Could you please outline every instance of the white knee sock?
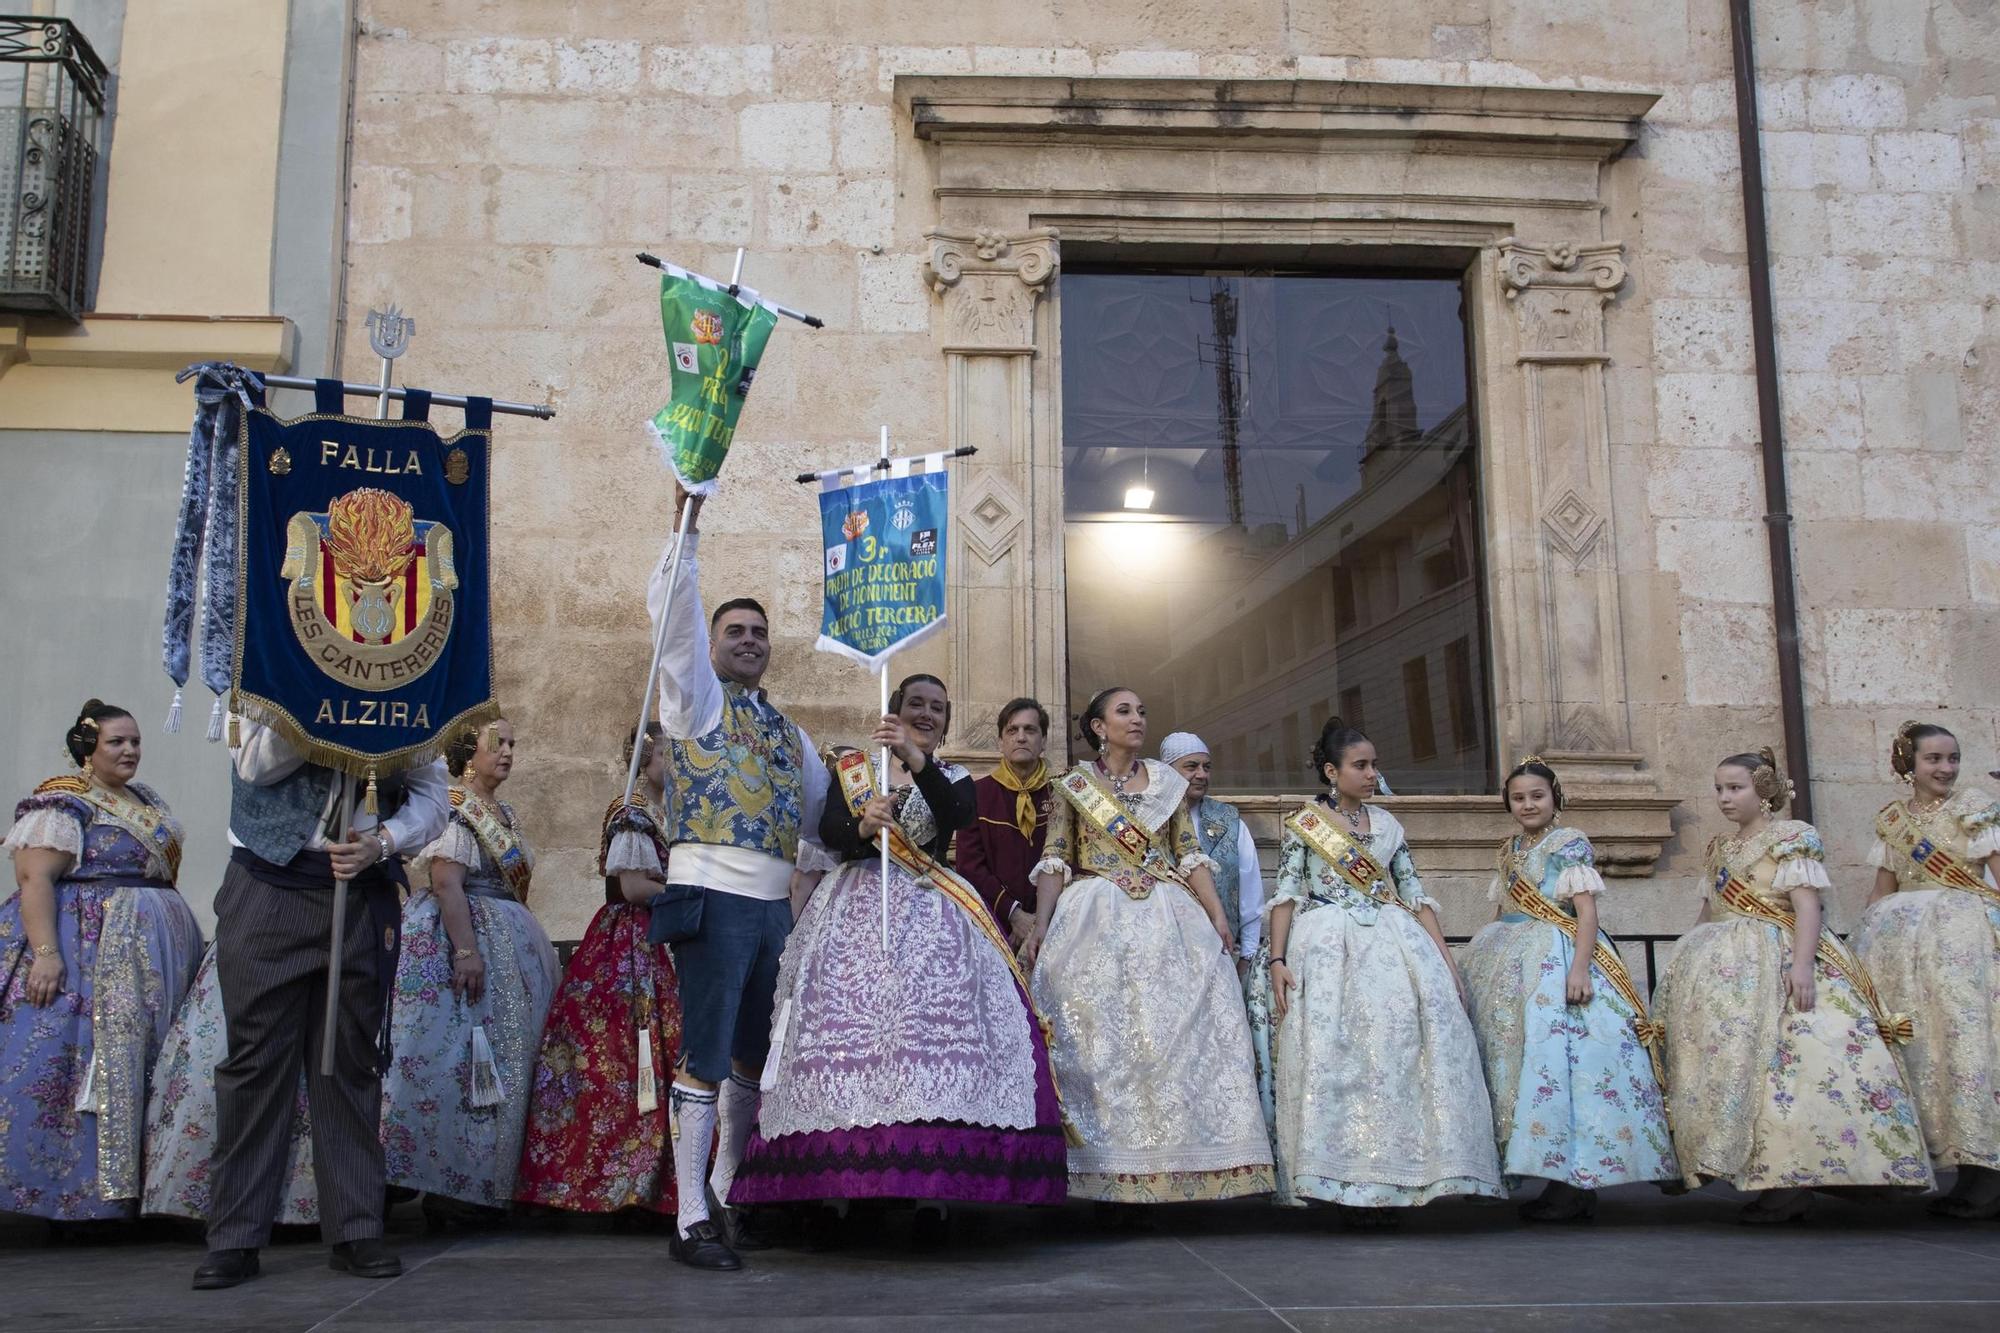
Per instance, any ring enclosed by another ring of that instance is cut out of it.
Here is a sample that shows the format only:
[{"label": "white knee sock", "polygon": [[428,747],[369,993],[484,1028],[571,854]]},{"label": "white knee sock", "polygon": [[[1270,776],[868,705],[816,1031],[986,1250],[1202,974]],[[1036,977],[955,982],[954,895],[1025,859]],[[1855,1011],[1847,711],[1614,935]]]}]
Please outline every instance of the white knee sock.
[{"label": "white knee sock", "polygon": [[670,1088],[670,1106],[674,1119],[673,1155],[678,1196],[677,1224],[683,1239],[693,1225],[709,1219],[706,1189],[711,1143],[717,1122],[717,1091],[689,1086],[676,1080]]},{"label": "white knee sock", "polygon": [[725,1205],[757,1113],[760,1091],[756,1082],[734,1073],[719,1086],[719,1133],[715,1165],[709,1179],[717,1200]]}]

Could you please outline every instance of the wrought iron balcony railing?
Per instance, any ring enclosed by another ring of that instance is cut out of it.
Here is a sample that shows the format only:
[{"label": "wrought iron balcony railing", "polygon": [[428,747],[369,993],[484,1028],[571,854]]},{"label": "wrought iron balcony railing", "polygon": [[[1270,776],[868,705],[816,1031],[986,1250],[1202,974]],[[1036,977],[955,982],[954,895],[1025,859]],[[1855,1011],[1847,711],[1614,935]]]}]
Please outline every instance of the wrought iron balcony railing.
[{"label": "wrought iron balcony railing", "polygon": [[106,67],[72,22],[58,18],[0,15],[0,312],[56,315],[78,321],[89,307],[93,198],[105,99]]}]

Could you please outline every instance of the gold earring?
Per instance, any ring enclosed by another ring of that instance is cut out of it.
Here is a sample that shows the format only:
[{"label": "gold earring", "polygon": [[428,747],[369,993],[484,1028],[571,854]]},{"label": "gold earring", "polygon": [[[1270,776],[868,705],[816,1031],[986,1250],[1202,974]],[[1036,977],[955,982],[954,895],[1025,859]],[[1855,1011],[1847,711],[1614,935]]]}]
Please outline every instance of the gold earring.
[{"label": "gold earring", "polygon": [[1764,798],[1760,800],[1760,807],[1767,816],[1775,812],[1775,801],[1771,798]]},{"label": "gold earring", "polygon": [[1914,777],[1913,772],[1900,772],[1895,774],[1896,780],[1906,786],[1914,787]]}]

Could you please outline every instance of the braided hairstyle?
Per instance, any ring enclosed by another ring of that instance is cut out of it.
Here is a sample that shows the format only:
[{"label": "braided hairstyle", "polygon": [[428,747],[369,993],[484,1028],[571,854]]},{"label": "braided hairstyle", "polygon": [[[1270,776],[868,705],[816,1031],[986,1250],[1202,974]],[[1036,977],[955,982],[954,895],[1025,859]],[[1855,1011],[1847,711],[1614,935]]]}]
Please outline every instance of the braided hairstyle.
[{"label": "braided hairstyle", "polygon": [[1749,773],[1753,791],[1769,812],[1775,814],[1784,809],[1793,795],[1793,783],[1778,769],[1776,752],[1768,744],[1755,753],[1738,753],[1724,758],[1718,766],[1730,766],[1742,768]]},{"label": "braided hairstyle", "polygon": [[1106,708],[1111,698],[1120,693],[1137,693],[1128,687],[1119,684],[1106,687],[1093,696],[1082,713],[1079,728],[1081,737],[1094,753],[1102,753],[1103,739],[1092,729],[1092,722],[1104,720]]},{"label": "braided hairstyle", "polygon": [[106,703],[94,697],[84,703],[64,737],[65,750],[73,762],[81,767],[97,748],[100,728],[103,722],[133,716],[126,710]]},{"label": "braided hairstyle", "polygon": [[1890,763],[1892,771],[1897,777],[1907,780],[1914,775],[1916,749],[1921,742],[1936,736],[1946,736],[1957,741],[1955,734],[1941,726],[1906,720],[1898,729],[1891,748]]},{"label": "braided hairstyle", "polygon": [[1359,729],[1347,726],[1336,714],[1327,720],[1312,751],[1312,773],[1319,782],[1328,783],[1325,770],[1329,764],[1337,769],[1341,766],[1345,753],[1355,745],[1367,742],[1368,738]]},{"label": "braided hairstyle", "polygon": [[1555,809],[1560,812],[1565,808],[1566,797],[1560,781],[1551,766],[1538,755],[1531,755],[1522,759],[1507,775],[1503,783],[1500,798],[1503,808],[1509,809],[1508,790],[1515,779],[1524,776],[1538,777],[1548,783],[1553,797]]}]

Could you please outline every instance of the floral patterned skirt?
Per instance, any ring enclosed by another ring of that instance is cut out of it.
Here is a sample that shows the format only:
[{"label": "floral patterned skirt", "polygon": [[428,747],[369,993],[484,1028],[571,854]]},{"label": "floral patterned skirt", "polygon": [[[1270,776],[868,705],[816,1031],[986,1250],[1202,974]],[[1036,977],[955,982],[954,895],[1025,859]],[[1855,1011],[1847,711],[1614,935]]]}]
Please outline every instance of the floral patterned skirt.
[{"label": "floral patterned skirt", "polygon": [[1566,1002],[1566,977],[1575,955],[1570,936],[1554,925],[1513,914],[1481,929],[1460,959],[1492,1102],[1502,1170],[1511,1187],[1525,1177],[1558,1180],[1582,1189],[1679,1177],[1664,1111],[1664,1098],[1650,1057],[1635,1035],[1631,1006],[1594,966],[1591,1000],[1577,1007]]},{"label": "floral patterned skirt", "polygon": [[[535,1058],[559,974],[554,948],[534,915],[521,902],[473,893],[466,894],[478,947],[485,964],[485,987],[478,1004],[468,1004],[451,992],[452,948],[436,896],[426,891],[413,896],[405,907],[391,1018],[393,1063],[383,1078],[382,1138],[388,1183],[481,1206],[504,1207],[512,1200],[528,1114]],[[473,1104],[474,1037],[483,1032],[499,1083],[499,1101],[490,1105]]]},{"label": "floral patterned skirt", "polygon": [[[668,1156],[668,1091],[680,1048],[681,1020],[677,978],[666,947],[648,943],[649,913],[644,905],[617,903],[600,908],[563,975],[544,1030],[535,1068],[515,1197],[522,1201],[579,1212],[610,1212],[637,1206],[672,1214],[677,1205],[672,1164]],[[639,1031],[647,1031],[656,1091],[653,1109],[639,1109]]]},{"label": "floral patterned skirt", "polygon": [[1296,912],[1285,952],[1298,985],[1284,1019],[1271,1036],[1279,1203],[1296,1206],[1306,1200],[1360,1207],[1412,1207],[1450,1196],[1501,1196],[1491,1110],[1472,1028],[1442,954],[1414,917],[1398,908],[1381,910],[1371,924],[1339,904],[1318,904]]},{"label": "floral patterned skirt", "polygon": [[1133,899],[1111,881],[1094,876],[1075,880],[1061,896],[1031,979],[1033,998],[1054,1029],[1049,1054],[1072,1123],[1084,1141],[1068,1153],[1070,1197],[1115,1202],[1152,1203],[1233,1198],[1272,1190],[1271,1147],[1259,1101],[1248,1021],[1236,971],[1212,925],[1192,898],[1176,885],[1159,884],[1143,899]]},{"label": "floral patterned skirt", "polygon": [[1847,976],[1817,961],[1815,1006],[1795,1013],[1784,998],[1783,977],[1792,964],[1793,938],[1777,926],[1734,915],[1694,927],[1677,946],[1657,988],[1653,1016],[1665,1025],[1669,1110],[1679,1164],[1689,1182],[1721,1179],[1742,1190],[1839,1186],[1931,1186],[1932,1177],[1913,1101],[1896,1058],[1881,1037],[1868,1007]]},{"label": "floral patterned skirt", "polygon": [[1915,1037],[1901,1052],[1932,1160],[1936,1165],[2000,1167],[2000,906],[1958,889],[1897,891],[1869,908],[1855,937],[1855,946],[1888,1010],[1912,1015]]},{"label": "floral patterned skirt", "polygon": [[[192,987],[164,1043],[155,1070],[146,1119],[146,1158],[142,1212],[206,1222],[210,1199],[210,1162],[216,1135],[217,1111],[214,1073],[227,1054],[227,1034],[221,988],[216,975],[214,946],[209,946]],[[317,1224],[319,1216],[304,1073],[299,1080],[289,1132],[285,1182],[275,1223],[291,1225]]]},{"label": "floral patterned skirt", "polygon": [[31,1005],[24,994],[31,957],[17,893],[0,908],[0,965],[6,971],[0,1006],[0,1209],[63,1221],[132,1217],[141,1189],[141,1167],[148,1082],[153,1065],[193,976],[201,950],[200,930],[186,902],[172,889],[64,879],[56,885],[58,942],[65,969],[61,992],[47,1008]]}]

